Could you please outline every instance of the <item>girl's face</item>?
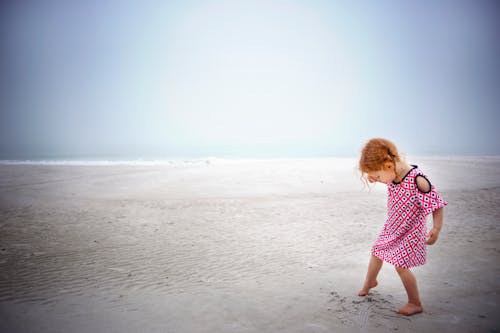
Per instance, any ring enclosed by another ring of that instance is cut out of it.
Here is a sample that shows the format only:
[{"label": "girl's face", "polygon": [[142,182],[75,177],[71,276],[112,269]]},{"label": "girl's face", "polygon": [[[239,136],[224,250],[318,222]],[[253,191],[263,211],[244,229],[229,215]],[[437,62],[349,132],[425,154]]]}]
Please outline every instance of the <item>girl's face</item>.
[{"label": "girl's face", "polygon": [[384,169],[377,171],[367,172],[367,178],[370,183],[378,182],[382,183],[387,184],[391,183],[396,177],[396,175],[392,168],[390,169]]}]

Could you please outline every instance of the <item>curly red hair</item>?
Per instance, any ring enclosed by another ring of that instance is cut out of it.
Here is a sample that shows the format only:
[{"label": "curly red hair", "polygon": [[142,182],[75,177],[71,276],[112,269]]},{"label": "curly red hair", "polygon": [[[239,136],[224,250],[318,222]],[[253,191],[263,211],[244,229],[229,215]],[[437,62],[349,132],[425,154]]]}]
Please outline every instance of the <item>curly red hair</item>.
[{"label": "curly red hair", "polygon": [[389,140],[382,138],[372,138],[364,146],[361,152],[361,156],[359,162],[359,169],[362,175],[361,177],[365,178],[367,172],[377,171],[382,170],[388,163],[392,164],[395,171],[395,163],[401,161],[400,155],[395,145]]}]

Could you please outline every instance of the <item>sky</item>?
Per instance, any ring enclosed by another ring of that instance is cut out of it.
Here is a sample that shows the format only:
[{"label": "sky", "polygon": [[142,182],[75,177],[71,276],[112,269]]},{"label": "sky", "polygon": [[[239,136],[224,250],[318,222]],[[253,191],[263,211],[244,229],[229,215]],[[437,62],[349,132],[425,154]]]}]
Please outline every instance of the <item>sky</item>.
[{"label": "sky", "polygon": [[500,5],[495,1],[291,1],[237,1],[151,1],[103,0],[99,1],[11,0],[0,4],[0,159],[107,158],[293,157],[357,156],[363,144],[371,137],[384,137],[393,141],[403,153],[415,155],[500,155],[500,149]]}]

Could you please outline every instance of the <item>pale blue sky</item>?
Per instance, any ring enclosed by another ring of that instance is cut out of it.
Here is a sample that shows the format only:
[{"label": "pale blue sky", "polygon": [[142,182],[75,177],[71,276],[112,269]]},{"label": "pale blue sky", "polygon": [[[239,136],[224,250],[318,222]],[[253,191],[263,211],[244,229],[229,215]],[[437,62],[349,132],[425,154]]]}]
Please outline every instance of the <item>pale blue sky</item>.
[{"label": "pale blue sky", "polygon": [[1,2],[1,72],[0,159],[69,157],[74,158],[154,158],[215,156],[222,157],[279,157],[356,156],[365,140],[375,135],[390,138],[408,154],[435,155],[500,155],[499,112],[500,6],[494,1],[115,1],[34,1]]}]

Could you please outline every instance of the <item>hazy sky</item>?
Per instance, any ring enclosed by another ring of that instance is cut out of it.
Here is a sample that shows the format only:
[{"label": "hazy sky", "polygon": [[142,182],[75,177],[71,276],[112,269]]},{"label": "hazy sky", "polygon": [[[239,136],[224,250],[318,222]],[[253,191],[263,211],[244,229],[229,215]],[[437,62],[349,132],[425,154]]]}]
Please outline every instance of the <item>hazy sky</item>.
[{"label": "hazy sky", "polygon": [[356,156],[365,140],[375,135],[390,138],[407,154],[473,155],[500,154],[500,5],[495,1],[204,1],[77,1],[3,1],[0,10],[1,73],[0,158],[97,157],[122,157],[133,158],[227,156],[254,157]]}]

